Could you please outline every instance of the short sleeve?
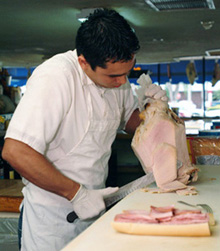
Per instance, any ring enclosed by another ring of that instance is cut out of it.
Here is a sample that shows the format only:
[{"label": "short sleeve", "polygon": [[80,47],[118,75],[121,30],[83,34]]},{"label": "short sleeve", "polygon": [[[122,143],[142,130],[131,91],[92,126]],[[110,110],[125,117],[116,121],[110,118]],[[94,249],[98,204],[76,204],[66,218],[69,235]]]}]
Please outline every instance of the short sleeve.
[{"label": "short sleeve", "polygon": [[45,65],[36,69],[28,81],[27,85],[27,89],[16,109],[10,122],[5,138],[13,138],[27,144],[37,151],[43,154],[46,150],[48,145],[54,138],[58,130],[62,120],[67,112],[71,103],[71,99],[68,81],[68,76],[61,67],[58,67],[54,65],[49,65],[45,67]]}]

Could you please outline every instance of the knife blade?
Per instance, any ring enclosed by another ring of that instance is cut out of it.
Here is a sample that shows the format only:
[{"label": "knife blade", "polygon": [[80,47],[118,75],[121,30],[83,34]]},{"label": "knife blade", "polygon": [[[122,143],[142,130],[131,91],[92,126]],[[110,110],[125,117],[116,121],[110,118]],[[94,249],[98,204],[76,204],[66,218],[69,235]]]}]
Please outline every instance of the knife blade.
[{"label": "knife blade", "polygon": [[[109,196],[104,198],[104,201],[105,203],[107,209],[115,203],[122,199],[135,190],[143,188],[147,186],[155,181],[153,173],[147,173],[147,174],[125,185],[119,188],[119,190],[113,194],[109,195]],[[67,215],[67,220],[69,223],[73,223],[78,217],[74,211]]]},{"label": "knife blade", "polygon": [[[135,190],[143,188],[149,185],[155,181],[155,179],[153,173],[152,171],[152,173],[148,173],[145,175],[123,186],[119,188],[119,189],[116,193],[112,194],[107,197],[103,198],[105,203],[107,209],[115,203],[122,199]],[[67,216],[67,218],[66,218],[69,223],[73,223],[78,217],[74,211],[71,211]],[[177,170],[183,166],[181,165],[183,165],[181,161],[177,160],[176,166],[177,164]]]},{"label": "knife blade", "polygon": [[147,174],[125,185],[119,188],[119,190],[113,194],[109,195],[109,196],[104,198],[104,200],[106,207],[107,208],[111,206],[115,203],[122,199],[135,190],[143,188],[149,185],[155,181],[155,179],[153,173],[147,173]]},{"label": "knife blade", "polygon": [[[114,204],[115,203],[122,199],[135,190],[143,188],[149,185],[155,181],[155,179],[153,173],[154,172],[148,172],[147,174],[125,185],[119,188],[119,190],[113,194],[109,195],[109,196],[104,198],[106,208],[108,208]],[[177,159],[176,167],[177,165],[177,170],[182,166],[182,162],[178,160]]]}]

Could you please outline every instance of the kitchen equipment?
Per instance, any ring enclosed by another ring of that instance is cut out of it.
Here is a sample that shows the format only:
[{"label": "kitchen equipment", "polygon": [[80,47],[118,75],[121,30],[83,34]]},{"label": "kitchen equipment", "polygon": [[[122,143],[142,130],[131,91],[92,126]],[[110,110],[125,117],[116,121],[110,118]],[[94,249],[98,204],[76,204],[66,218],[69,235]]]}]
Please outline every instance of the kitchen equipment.
[{"label": "kitchen equipment", "polygon": [[209,224],[211,225],[215,225],[215,221],[212,208],[208,205],[206,204],[195,204],[197,205],[190,204],[186,202],[182,201],[179,201],[177,202],[188,206],[195,207],[202,207],[209,215]]},{"label": "kitchen equipment", "polygon": [[[116,193],[112,194],[105,198],[104,197],[105,204],[107,209],[114,204],[125,197],[132,192],[138,189],[144,188],[155,181],[153,174],[154,173],[147,173],[147,174],[125,185],[119,188],[119,189]],[[74,211],[67,215],[67,220],[69,223],[73,223],[78,217]]]},{"label": "kitchen equipment", "polygon": [[[117,202],[122,199],[135,190],[143,188],[149,185],[155,181],[153,174],[154,173],[147,173],[147,174],[125,185],[119,188],[119,189],[116,193],[112,194],[105,198],[104,199],[106,208],[108,209]],[[74,211],[67,215],[67,220],[69,223],[73,223],[75,219],[79,218],[78,217]],[[177,161],[177,169],[178,169],[182,166],[182,162],[178,160]]]}]

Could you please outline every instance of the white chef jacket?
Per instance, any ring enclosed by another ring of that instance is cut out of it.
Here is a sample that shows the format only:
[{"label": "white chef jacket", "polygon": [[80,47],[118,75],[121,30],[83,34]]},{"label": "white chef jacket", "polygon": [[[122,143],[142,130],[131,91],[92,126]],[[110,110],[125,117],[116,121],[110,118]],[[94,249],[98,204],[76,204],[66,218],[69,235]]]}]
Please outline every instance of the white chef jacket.
[{"label": "white chef jacket", "polygon": [[[12,138],[24,142],[40,153],[44,154],[52,163],[58,158],[60,158],[76,145],[80,141],[84,134],[88,121],[88,117],[87,100],[83,90],[84,85],[95,85],[82,70],[78,62],[77,57],[76,50],[61,54],[60,53],[36,68],[27,83],[27,88],[25,94],[22,98],[13,116],[6,134],[6,137]],[[118,103],[113,102],[112,96],[112,92],[107,88],[100,87],[96,86],[106,98],[111,106],[118,106],[121,111],[121,123],[120,128],[123,128],[133,112],[137,107],[137,102],[134,97],[128,81],[127,83],[118,88],[110,89],[115,92]],[[98,103],[95,95],[92,100],[96,108],[96,112],[100,113],[100,108],[103,104]],[[71,113],[68,112],[71,108]]]},{"label": "white chef jacket", "polygon": [[[108,149],[103,149],[103,156],[106,152],[103,168],[100,172],[102,165],[93,172],[88,169],[83,170],[85,161],[85,152],[82,152],[82,156],[80,159],[80,149],[77,153],[77,148],[83,141],[88,128],[90,125],[90,130],[94,132],[98,126],[97,130],[108,127],[108,120],[114,126],[111,140],[112,142],[118,126],[123,128],[133,112],[137,107],[137,103],[133,95],[129,82],[119,88],[107,88],[99,87],[92,82],[81,69],[77,59],[76,51],[69,51],[65,53],[57,55],[36,68],[28,82],[26,92],[22,98],[13,116],[6,134],[6,138],[12,138],[24,142],[40,153],[44,154],[47,159],[53,163],[55,167],[70,178],[90,189],[96,189],[104,187],[107,174],[106,160],[110,155],[109,142],[106,142]],[[26,186],[23,190],[24,198],[24,216],[30,220],[25,221],[25,231],[26,235],[35,230],[33,241],[29,235],[30,242],[28,246],[34,246],[34,242],[43,242],[43,236],[42,229],[36,227],[41,220],[43,224],[47,220],[52,223],[56,217],[56,228],[51,229],[51,232],[61,232],[58,242],[67,243],[69,236],[66,240],[63,236],[70,235],[75,236],[86,227],[88,223],[77,221],[74,230],[72,225],[63,221],[62,214],[67,215],[71,210],[71,205],[66,199],[37,187],[33,184],[26,181]],[[76,168],[68,162],[68,157],[73,150],[78,154]],[[94,120],[91,125],[91,109],[92,111],[92,116],[99,118],[97,122]],[[121,124],[111,121],[111,117],[117,117]],[[105,118],[105,124],[100,123],[102,117]],[[59,250],[59,243],[53,248]],[[105,139],[102,139],[102,145],[105,145]],[[38,241],[36,235],[40,232]],[[49,231],[47,224],[45,230]],[[106,102],[101,102],[103,98]],[[57,219],[59,214],[61,219]],[[51,243],[55,239],[51,238]],[[25,209],[29,208],[28,213]],[[32,224],[27,223],[31,220]],[[91,145],[85,147],[94,147]]]}]

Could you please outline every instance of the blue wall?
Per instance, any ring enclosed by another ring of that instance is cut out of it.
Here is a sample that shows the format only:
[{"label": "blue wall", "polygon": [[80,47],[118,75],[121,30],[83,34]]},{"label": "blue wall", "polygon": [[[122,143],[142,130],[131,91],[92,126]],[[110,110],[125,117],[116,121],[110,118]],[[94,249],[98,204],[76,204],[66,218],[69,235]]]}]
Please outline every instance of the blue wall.
[{"label": "blue wall", "polygon": [[[189,83],[186,74],[186,66],[191,61],[182,61],[180,62],[169,63],[151,64],[136,64],[135,67],[140,67],[143,72],[150,71],[150,76],[153,82],[157,82],[160,84],[164,84],[170,80],[167,73],[167,68],[169,64],[172,83],[177,84],[180,82]],[[203,83],[206,81],[211,81],[212,79],[215,64],[215,60],[205,59],[207,60],[196,60],[194,61],[198,77],[196,81],[198,83]],[[12,78],[11,86],[22,86],[26,84],[27,80],[29,74],[32,73],[35,67],[30,68],[30,69],[18,67],[19,68],[9,67],[5,67],[8,71]],[[136,83],[137,78],[130,78],[132,83]],[[136,75],[139,74],[137,70]]]},{"label": "blue wall", "polygon": [[[150,70],[150,76],[153,82],[157,82],[160,84],[164,84],[169,81],[169,78],[167,73],[168,71],[167,69],[169,64],[170,69],[171,81],[173,84],[177,84],[181,82],[188,84],[189,82],[186,73],[186,68],[188,64],[191,61],[183,61],[179,62],[169,63],[151,64],[136,64],[135,68],[136,67],[139,67],[144,71]],[[210,81],[212,80],[215,64],[215,60],[209,60],[196,60],[194,61],[197,74],[198,77],[196,81],[198,83],[203,83],[206,81]],[[131,79],[133,83],[137,83],[136,82],[137,79]]]},{"label": "blue wall", "polygon": [[30,68],[30,69],[19,67],[5,67],[6,70],[7,68],[8,74],[12,76],[11,85],[9,86],[16,86],[14,87],[26,85],[27,80],[30,73],[31,75],[32,71],[33,73],[34,67]]}]

